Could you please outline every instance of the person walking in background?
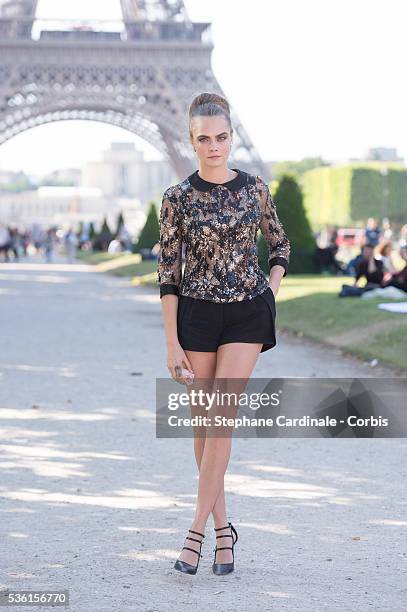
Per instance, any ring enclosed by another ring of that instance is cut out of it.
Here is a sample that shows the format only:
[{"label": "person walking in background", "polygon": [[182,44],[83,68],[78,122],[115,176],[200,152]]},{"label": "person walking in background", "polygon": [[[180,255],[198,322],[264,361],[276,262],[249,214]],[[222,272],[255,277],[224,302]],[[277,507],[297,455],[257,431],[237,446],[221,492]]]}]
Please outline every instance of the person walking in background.
[{"label": "person walking in background", "polygon": [[373,247],[377,246],[380,240],[381,231],[378,225],[378,221],[374,218],[368,218],[367,224],[365,230],[365,245],[372,245]]},{"label": "person walking in background", "polygon": [[4,262],[8,262],[9,260],[8,252],[10,247],[11,239],[10,233],[8,228],[4,224],[0,223],[0,254],[2,253],[4,258]]},{"label": "person walking in background", "polygon": [[119,241],[122,247],[123,251],[130,251],[132,242],[131,236],[126,226],[123,224],[120,228],[117,238]]},{"label": "person walking in background", "polygon": [[382,239],[387,241],[391,241],[393,236],[393,232],[390,221],[386,216],[382,221]]},{"label": "person walking in background", "polygon": [[15,262],[19,260],[19,258],[21,250],[21,242],[19,232],[17,227],[13,227],[9,229],[10,237],[10,244],[9,248],[13,253]]},{"label": "person walking in background", "polygon": [[66,250],[69,264],[75,262],[77,243],[77,237],[72,227],[70,227],[68,231],[65,235],[64,240]]},{"label": "person walking in background", "polygon": [[55,234],[53,228],[49,228],[46,233],[46,234],[44,242],[44,247],[45,259],[47,263],[49,263],[53,261],[54,250],[55,238]]}]

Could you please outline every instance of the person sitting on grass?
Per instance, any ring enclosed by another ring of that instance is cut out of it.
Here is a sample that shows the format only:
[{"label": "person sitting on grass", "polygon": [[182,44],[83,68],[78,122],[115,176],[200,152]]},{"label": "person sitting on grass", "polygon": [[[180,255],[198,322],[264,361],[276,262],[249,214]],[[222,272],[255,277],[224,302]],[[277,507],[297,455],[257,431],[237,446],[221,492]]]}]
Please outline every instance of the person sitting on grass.
[{"label": "person sitting on grass", "polygon": [[404,261],[407,261],[407,224],[405,224],[401,229],[400,234],[399,247],[400,251],[399,251],[401,256]]},{"label": "person sitting on grass", "polygon": [[400,254],[405,263],[405,265],[403,269],[391,275],[391,277],[385,284],[385,286],[392,286],[402,290],[407,293],[407,246],[400,248]]},{"label": "person sitting on grass", "polygon": [[382,287],[385,280],[390,280],[391,275],[386,277],[389,273],[385,274],[383,261],[374,257],[374,245],[368,243],[363,246],[362,255],[362,259],[356,264],[354,286],[356,287],[360,278],[366,278],[366,284],[363,289],[368,290],[380,287]]},{"label": "person sitting on grass", "polygon": [[391,274],[397,273],[397,269],[394,265],[392,258],[392,254],[393,248],[391,240],[384,240],[377,246],[376,251],[376,259],[383,261],[383,268],[384,272],[388,272]]}]

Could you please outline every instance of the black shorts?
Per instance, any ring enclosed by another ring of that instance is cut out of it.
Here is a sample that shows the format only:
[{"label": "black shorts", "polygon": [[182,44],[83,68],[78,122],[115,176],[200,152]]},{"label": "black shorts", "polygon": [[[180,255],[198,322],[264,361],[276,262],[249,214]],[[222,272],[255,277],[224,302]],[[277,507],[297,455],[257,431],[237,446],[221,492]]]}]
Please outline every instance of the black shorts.
[{"label": "black shorts", "polygon": [[232,342],[263,343],[260,353],[272,348],[276,345],[275,321],[276,315],[275,297],[269,286],[264,292],[254,298],[237,302],[219,303],[180,295],[178,304],[177,321],[178,341],[184,350],[211,352],[216,352],[220,345]]}]

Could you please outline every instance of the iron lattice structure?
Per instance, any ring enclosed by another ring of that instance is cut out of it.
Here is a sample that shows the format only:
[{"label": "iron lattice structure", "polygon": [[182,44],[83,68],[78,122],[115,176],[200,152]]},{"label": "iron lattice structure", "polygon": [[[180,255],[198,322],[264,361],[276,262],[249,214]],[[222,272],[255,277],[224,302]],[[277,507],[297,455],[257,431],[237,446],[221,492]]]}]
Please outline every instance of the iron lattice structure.
[{"label": "iron lattice structure", "polygon": [[[224,94],[214,75],[211,66],[212,43],[210,39],[210,23],[190,22],[182,0],[121,0],[123,19],[112,28],[112,22],[106,28],[106,22],[65,22],[53,27],[43,27],[35,37],[35,20],[37,0],[0,0],[0,144],[27,129],[53,121],[80,119],[99,121],[125,128],[149,142],[171,162],[181,180],[196,168],[196,160],[189,140],[187,114],[189,105],[195,95],[205,90]],[[234,144],[230,160],[232,164],[268,179],[268,172],[232,106],[231,113],[234,131]]]}]

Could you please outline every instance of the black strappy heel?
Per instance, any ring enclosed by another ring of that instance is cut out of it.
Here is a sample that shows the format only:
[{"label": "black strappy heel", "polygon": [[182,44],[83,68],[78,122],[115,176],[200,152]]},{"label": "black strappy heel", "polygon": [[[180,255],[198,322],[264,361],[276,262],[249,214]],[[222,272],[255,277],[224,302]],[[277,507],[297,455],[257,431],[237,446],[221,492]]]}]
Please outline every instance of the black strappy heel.
[{"label": "black strappy heel", "polygon": [[[236,530],[230,521],[227,526],[220,528],[214,528],[215,531],[219,531],[223,529],[230,528],[233,534],[222,535],[217,535],[216,538],[232,537],[233,542],[231,547],[216,547],[214,550],[215,554],[214,561],[212,567],[213,573],[220,575],[228,574],[234,570],[234,546],[238,539],[238,535]],[[233,560],[231,563],[216,563],[216,552],[219,550],[223,550],[228,549],[232,550]],[[235,540],[233,535],[234,534],[236,538]]]},{"label": "black strappy heel", "polygon": [[188,536],[185,538],[199,543],[200,547],[199,551],[183,545],[183,549],[186,549],[196,553],[198,556],[198,560],[196,566],[193,565],[181,560],[177,559],[174,565],[174,569],[189,574],[196,574],[198,567],[200,558],[202,557],[201,551],[203,540],[205,535],[190,529],[188,531],[197,535],[202,536],[202,540],[198,540],[194,538]]}]

